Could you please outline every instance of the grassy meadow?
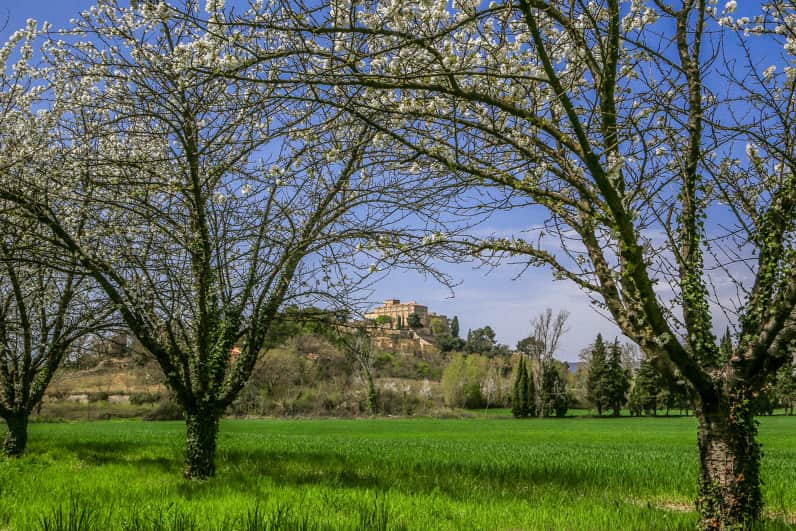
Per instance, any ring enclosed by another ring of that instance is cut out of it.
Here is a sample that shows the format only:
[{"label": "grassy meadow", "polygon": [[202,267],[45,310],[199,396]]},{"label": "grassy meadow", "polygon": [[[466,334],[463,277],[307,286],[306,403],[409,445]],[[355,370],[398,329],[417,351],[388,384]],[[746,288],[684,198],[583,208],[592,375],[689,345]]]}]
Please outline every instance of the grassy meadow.
[{"label": "grassy meadow", "polygon": [[[184,428],[181,422],[106,421],[31,425],[29,453],[19,460],[0,460],[0,529],[186,529],[694,529],[697,519],[691,505],[695,495],[697,467],[696,422],[692,417],[671,418],[580,418],[517,421],[509,418],[449,419],[289,420],[229,420],[222,422],[216,478],[206,482],[187,482],[181,478]],[[792,529],[796,519],[796,417],[761,418],[760,434],[764,445],[763,476],[768,518],[761,529]]]}]

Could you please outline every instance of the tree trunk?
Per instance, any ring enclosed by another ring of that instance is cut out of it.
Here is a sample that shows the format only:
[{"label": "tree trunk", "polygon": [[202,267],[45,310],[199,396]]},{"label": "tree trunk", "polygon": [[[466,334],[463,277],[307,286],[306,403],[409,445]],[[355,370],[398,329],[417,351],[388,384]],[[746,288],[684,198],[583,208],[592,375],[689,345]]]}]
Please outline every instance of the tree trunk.
[{"label": "tree trunk", "polygon": [[4,439],[2,448],[5,455],[11,457],[17,457],[22,455],[26,449],[28,433],[28,415],[24,413],[14,413],[5,418],[7,425],[7,432]]},{"label": "tree trunk", "polygon": [[371,374],[368,374],[367,377],[368,390],[367,391],[367,405],[369,414],[374,415],[377,413],[378,394]]},{"label": "tree trunk", "polygon": [[211,410],[186,411],[187,438],[186,443],[186,460],[184,474],[186,478],[203,480],[212,477],[215,473],[215,462],[214,462],[220,415]]},{"label": "tree trunk", "polygon": [[708,530],[747,529],[761,516],[762,500],[760,476],[760,447],[756,439],[757,431],[756,423],[746,400],[734,400],[709,408],[698,407],[696,412],[699,419],[700,480],[697,507],[700,514],[702,528]]}]

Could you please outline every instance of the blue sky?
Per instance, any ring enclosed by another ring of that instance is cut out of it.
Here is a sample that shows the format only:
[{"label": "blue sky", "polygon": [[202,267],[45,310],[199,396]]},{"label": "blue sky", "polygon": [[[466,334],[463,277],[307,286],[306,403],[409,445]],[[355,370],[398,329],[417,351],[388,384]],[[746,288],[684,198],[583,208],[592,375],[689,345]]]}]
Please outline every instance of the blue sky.
[{"label": "blue sky", "polygon": [[[515,278],[520,270],[517,266],[505,265],[494,270],[474,268],[466,264],[441,266],[458,284],[453,293],[433,280],[412,272],[401,271],[390,274],[376,284],[371,298],[375,305],[386,298],[396,298],[406,301],[413,300],[429,306],[430,310],[450,316],[459,315],[462,336],[469,329],[489,325],[496,331],[499,342],[514,346],[518,340],[528,335],[530,319],[549,306],[555,311],[565,309],[571,313],[569,333],[564,337],[558,358],[576,362],[580,350],[589,344],[598,332],[611,339],[619,333],[615,325],[593,310],[586,295],[569,282],[553,281],[551,273],[545,269],[529,269],[519,279]],[[4,0],[0,5],[0,26],[8,19],[7,25],[0,30],[0,39],[4,40],[16,29],[23,26],[28,18],[50,22],[56,27],[67,25],[70,19],[93,4],[93,0]],[[539,221],[523,218],[528,213],[520,211],[494,220],[479,229],[482,234],[511,232],[517,234]]]},{"label": "blue sky", "polygon": [[[513,280],[519,271],[518,267],[504,266],[495,270],[475,269],[468,264],[442,266],[459,284],[452,295],[450,290],[433,280],[411,272],[398,272],[391,274],[376,284],[372,296],[374,304],[388,298],[398,298],[405,301],[413,300],[429,306],[430,310],[450,316],[459,315],[462,337],[471,328],[477,328],[489,324],[496,332],[498,341],[514,346],[518,340],[528,335],[531,318],[549,306],[555,310],[566,309],[571,313],[569,333],[564,337],[558,358],[576,362],[580,350],[590,343],[599,331],[609,338],[620,333],[614,325],[593,311],[585,296],[568,282],[553,282],[550,272],[543,270],[529,270],[519,279]],[[24,25],[28,18],[51,22],[56,28],[68,24],[69,19],[94,4],[92,0],[10,0],[3,3],[0,9],[0,22],[9,17],[9,23],[0,33],[0,39],[4,40],[16,29]],[[528,226],[510,219],[498,224],[481,228],[484,233],[508,230],[519,232]]]}]

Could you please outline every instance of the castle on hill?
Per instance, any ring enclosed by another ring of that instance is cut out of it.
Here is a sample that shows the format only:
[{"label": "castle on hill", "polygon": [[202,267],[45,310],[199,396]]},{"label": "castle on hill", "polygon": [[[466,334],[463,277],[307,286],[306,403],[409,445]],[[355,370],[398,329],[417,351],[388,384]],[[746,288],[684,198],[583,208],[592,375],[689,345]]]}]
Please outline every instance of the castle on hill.
[{"label": "castle on hill", "polygon": [[434,313],[429,311],[427,306],[419,304],[414,301],[403,303],[398,299],[387,299],[383,305],[376,308],[363,316],[367,319],[372,320],[387,328],[399,330],[409,328],[410,319],[412,314],[417,315],[422,329],[431,329],[432,321],[438,320],[444,323],[449,329],[449,320],[447,316]]}]

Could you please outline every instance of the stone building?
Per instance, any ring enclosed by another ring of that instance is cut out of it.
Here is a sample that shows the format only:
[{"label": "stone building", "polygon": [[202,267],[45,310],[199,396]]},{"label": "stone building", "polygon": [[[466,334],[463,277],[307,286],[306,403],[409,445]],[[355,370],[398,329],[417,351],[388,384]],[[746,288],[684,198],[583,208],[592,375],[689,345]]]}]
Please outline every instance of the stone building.
[{"label": "stone building", "polygon": [[437,314],[429,311],[427,306],[421,305],[414,301],[403,303],[398,299],[389,299],[384,302],[384,305],[376,308],[370,312],[365,314],[365,319],[376,320],[382,316],[386,316],[390,318],[389,328],[398,329],[408,328],[409,317],[412,313],[418,315],[423,328],[430,328],[432,319],[437,318],[441,318],[446,324],[448,320],[446,316]]}]

